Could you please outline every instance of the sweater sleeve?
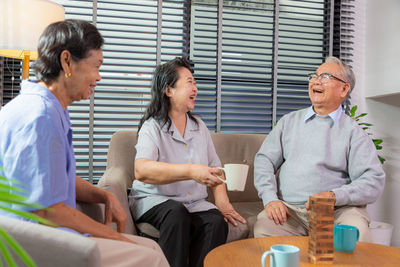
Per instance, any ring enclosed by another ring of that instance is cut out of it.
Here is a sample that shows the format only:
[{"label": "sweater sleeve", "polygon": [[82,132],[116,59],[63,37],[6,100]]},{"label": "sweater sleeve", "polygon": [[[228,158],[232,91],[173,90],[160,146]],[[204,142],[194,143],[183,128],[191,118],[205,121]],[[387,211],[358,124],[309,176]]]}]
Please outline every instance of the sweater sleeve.
[{"label": "sweater sleeve", "polygon": [[348,156],[348,172],[351,182],[351,183],[344,185],[339,188],[333,190],[336,196],[336,206],[351,205],[364,205],[375,202],[379,197],[383,191],[385,182],[385,174],[383,170],[382,165],[379,161],[375,147],[371,139],[362,129],[358,129],[359,134],[351,140],[349,153]]},{"label": "sweater sleeve", "polygon": [[254,166],[254,184],[258,192],[259,197],[263,199],[263,205],[266,206],[270,201],[278,200],[277,191],[277,182],[275,174],[283,162],[282,136],[283,124],[284,119],[282,118],[269,134],[264,141],[261,147],[255,157]]}]

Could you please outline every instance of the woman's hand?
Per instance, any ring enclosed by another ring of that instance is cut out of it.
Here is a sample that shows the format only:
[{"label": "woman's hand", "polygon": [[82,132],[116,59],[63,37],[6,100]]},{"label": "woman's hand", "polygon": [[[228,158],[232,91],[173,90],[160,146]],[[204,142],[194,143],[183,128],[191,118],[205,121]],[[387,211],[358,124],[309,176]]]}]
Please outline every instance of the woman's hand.
[{"label": "woman's hand", "polygon": [[219,210],[222,214],[223,215],[226,222],[229,222],[235,226],[238,226],[237,221],[242,222],[240,223],[246,224],[246,220],[238,213],[236,211],[233,207],[231,203],[229,202],[217,203],[216,201],[216,205]]},{"label": "woman's hand", "polygon": [[111,222],[115,222],[117,225],[117,230],[120,234],[121,233],[125,232],[125,228],[127,219],[127,216],[122,206],[119,201],[112,193],[106,192],[105,211],[105,220],[104,224],[110,226]]},{"label": "woman's hand", "polygon": [[213,168],[200,164],[191,164],[193,165],[189,165],[191,169],[190,170],[190,177],[194,180],[201,184],[205,185],[209,187],[214,187],[223,183],[216,175],[221,176],[222,174],[222,170],[218,168]]}]

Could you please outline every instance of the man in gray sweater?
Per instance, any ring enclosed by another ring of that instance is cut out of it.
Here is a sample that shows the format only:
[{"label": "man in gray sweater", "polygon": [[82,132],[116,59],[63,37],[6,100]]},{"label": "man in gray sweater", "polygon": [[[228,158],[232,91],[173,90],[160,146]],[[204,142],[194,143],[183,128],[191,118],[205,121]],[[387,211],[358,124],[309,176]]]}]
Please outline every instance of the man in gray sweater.
[{"label": "man in gray sweater", "polygon": [[[354,73],[346,64],[334,57],[328,57],[315,73],[309,74],[309,96],[312,103],[311,107],[293,112],[283,116],[265,140],[255,158],[254,169],[255,185],[264,205],[264,210],[258,215],[254,230],[254,237],[286,235],[308,235],[308,200],[310,195],[327,195],[335,198],[335,223],[354,225],[360,230],[360,241],[371,242],[371,236],[369,230],[369,217],[366,211],[366,205],[377,200],[383,190],[385,181],[385,175],[377,155],[375,147],[371,139],[363,129],[351,118],[344,114],[341,104],[354,87],[355,81]],[[274,176],[279,168],[279,178]]]}]

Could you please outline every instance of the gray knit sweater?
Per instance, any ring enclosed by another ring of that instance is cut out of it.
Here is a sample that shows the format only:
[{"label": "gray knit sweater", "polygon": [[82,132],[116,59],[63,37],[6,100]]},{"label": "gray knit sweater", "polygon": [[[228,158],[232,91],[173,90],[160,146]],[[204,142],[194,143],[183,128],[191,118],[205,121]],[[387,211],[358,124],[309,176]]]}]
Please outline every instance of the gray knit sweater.
[{"label": "gray knit sweater", "polygon": [[[375,147],[371,139],[364,130],[360,128],[354,120],[342,113],[336,123],[329,117],[314,116],[305,121],[307,108],[284,115],[267,137],[255,157],[254,169],[254,182],[264,206],[270,202],[279,199],[291,204],[303,207],[309,196],[319,192],[332,191],[336,194],[336,206],[351,205],[364,205],[376,201],[383,191],[385,180],[385,174],[378,159]],[[275,177],[275,173],[280,168],[278,182]]]}]

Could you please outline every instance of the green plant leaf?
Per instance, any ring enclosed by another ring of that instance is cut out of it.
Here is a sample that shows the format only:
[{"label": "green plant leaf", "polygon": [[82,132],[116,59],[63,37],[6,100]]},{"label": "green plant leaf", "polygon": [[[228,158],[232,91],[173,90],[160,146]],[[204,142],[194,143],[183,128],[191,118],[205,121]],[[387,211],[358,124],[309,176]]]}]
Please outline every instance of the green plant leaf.
[{"label": "green plant leaf", "polygon": [[24,211],[16,210],[11,209],[6,207],[1,207],[0,205],[0,209],[2,209],[11,213],[13,213],[24,218],[39,222],[39,223],[54,227],[57,227],[57,225],[33,213]]},{"label": "green plant leaf", "polygon": [[356,105],[352,107],[350,111],[350,117],[353,118],[355,117],[355,113],[358,107],[356,106],[358,105]]},{"label": "green plant leaf", "polygon": [[[12,255],[6,245],[6,243],[3,237],[0,240],[0,250],[1,254],[0,255],[2,256],[9,267],[18,267],[15,261],[12,256]],[[2,260],[1,258],[0,256],[0,260]]]},{"label": "green plant leaf", "polygon": [[[0,235],[8,244],[14,251],[23,261],[27,266],[31,267],[35,267],[36,265],[32,259],[28,254],[18,243],[15,239],[0,227]],[[11,266],[9,263],[8,264]]]},{"label": "green plant leaf", "polygon": [[[56,226],[55,224],[33,213],[11,209],[4,205],[15,204],[19,205],[22,207],[28,207],[38,209],[50,210],[51,209],[45,208],[41,205],[33,203],[27,203],[28,199],[24,196],[16,193],[24,193],[25,191],[19,187],[21,184],[20,182],[12,179],[8,179],[4,176],[0,176],[0,209],[4,210],[22,217],[28,219],[51,226]],[[2,267],[5,260],[6,265],[10,267],[18,267],[8,247],[9,246],[22,261],[29,267],[36,267],[35,263],[21,246],[17,243],[15,239],[0,227],[0,267]],[[5,169],[0,165],[0,171]],[[11,186],[16,185],[18,186]]]},{"label": "green plant leaf", "polygon": [[[373,135],[367,131],[374,124],[363,122],[357,122],[361,119],[359,118],[366,117],[367,113],[363,113],[359,115],[356,116],[356,112],[358,107],[355,104],[350,110],[350,112],[349,117],[353,118],[361,127],[364,131],[366,131],[369,136]],[[383,147],[379,144],[382,144],[383,140],[381,139],[372,139],[373,142],[375,146],[376,150],[382,150]],[[386,160],[382,157],[378,155],[378,157],[382,165],[385,161]]]},{"label": "green plant leaf", "polygon": [[373,143],[376,145],[380,144],[384,141],[381,139],[373,139]]},{"label": "green plant leaf", "polygon": [[36,209],[41,209],[46,208],[41,205],[33,203],[28,203],[28,199],[24,196],[18,195],[20,194],[15,194],[11,192],[8,190],[4,192],[3,190],[0,190],[0,207],[5,205],[2,205],[2,201],[4,203],[15,204],[19,205]]},{"label": "green plant leaf", "polygon": [[357,123],[360,125],[369,126],[373,126],[373,124],[367,123]]},{"label": "green plant leaf", "polygon": [[8,194],[10,195],[7,195],[3,193],[5,192],[0,192],[0,208],[2,206],[1,203],[1,202],[6,203],[14,204],[32,208],[35,209],[43,209],[43,206],[42,206],[38,204],[34,204],[28,203],[26,202],[26,198],[24,199],[19,198],[22,196]]},{"label": "green plant leaf", "polygon": [[363,113],[355,117],[356,120],[367,115],[367,113]]},{"label": "green plant leaf", "polygon": [[18,192],[22,193],[26,192],[24,190],[17,187],[9,186],[11,185],[1,184],[0,182],[0,191],[3,192],[15,191]]},{"label": "green plant leaf", "polygon": [[[21,185],[21,181],[20,183],[19,181],[14,179],[10,179],[0,175],[0,183],[3,182],[5,182],[7,184],[11,183],[19,185]],[[0,170],[3,170],[1,167]]]},{"label": "green plant leaf", "polygon": [[9,191],[5,192],[1,192],[0,194],[0,198],[1,196],[8,197],[10,199],[12,199],[18,201],[26,201],[28,200],[27,197],[14,193]]}]

